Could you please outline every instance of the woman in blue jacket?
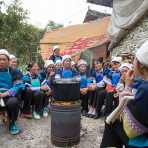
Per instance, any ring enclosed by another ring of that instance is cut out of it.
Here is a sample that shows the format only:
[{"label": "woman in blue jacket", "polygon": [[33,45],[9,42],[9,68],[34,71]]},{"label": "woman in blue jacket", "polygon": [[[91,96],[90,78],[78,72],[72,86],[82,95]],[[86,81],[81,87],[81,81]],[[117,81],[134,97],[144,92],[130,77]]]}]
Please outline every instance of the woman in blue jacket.
[{"label": "woman in blue jacket", "polygon": [[21,81],[19,80],[21,79],[17,71],[10,68],[9,65],[9,61],[10,59],[9,54],[6,50],[2,49],[0,49],[0,105],[1,103],[0,108],[2,107],[6,107],[6,108],[8,115],[10,121],[9,128],[10,133],[14,135],[20,133],[20,129],[18,127],[16,123],[18,117],[19,109],[19,101],[17,97],[18,93],[22,86],[23,86]]},{"label": "woman in blue jacket", "polygon": [[108,78],[110,82],[107,82],[106,84],[106,88],[107,92],[105,100],[105,115],[107,115],[112,112],[112,110],[116,107],[118,103],[118,99],[114,98],[114,94],[116,93],[116,87],[118,83],[120,80],[121,74],[119,69],[121,62],[122,58],[121,60],[121,57],[115,57],[112,59],[111,68],[112,69],[106,69],[106,71],[104,71],[104,75]]},{"label": "woman in blue jacket", "polygon": [[33,116],[34,119],[40,119],[43,109],[43,104],[44,98],[43,91],[46,91],[48,89],[47,86],[41,86],[41,81],[42,79],[39,73],[39,67],[37,63],[32,63],[28,65],[29,72],[25,75],[23,77],[24,84],[26,85],[26,89],[23,93],[22,98],[23,96],[24,103],[23,107],[22,116],[29,118],[31,118]]},{"label": "woman in blue jacket", "polygon": [[59,70],[57,74],[57,71],[55,76],[57,76],[63,78],[71,78],[75,76],[76,76],[76,72],[72,69],[71,64],[71,60],[72,60],[70,55],[64,55],[62,59],[63,66],[61,70]]},{"label": "woman in blue jacket", "polygon": [[78,75],[80,78],[80,95],[82,110],[82,115],[85,116],[87,114],[88,110],[88,85],[89,81],[88,81],[87,66],[87,62],[81,59],[78,63],[77,65],[78,67]]},{"label": "woman in blue jacket", "polygon": [[48,106],[49,104],[49,100],[51,101],[50,99],[52,98],[53,90],[52,82],[55,76],[55,70],[56,72],[55,67],[55,65],[53,61],[51,60],[47,60],[45,63],[45,68],[47,72],[46,75],[46,77],[42,83],[41,82],[42,87],[44,86],[48,88],[44,91],[44,95],[43,108],[43,117],[47,117],[48,115],[49,110]]},{"label": "woman in blue jacket", "polygon": [[96,61],[95,63],[93,72],[91,73],[91,77],[94,78],[94,83],[95,85],[94,86],[96,87],[92,88],[90,86],[91,93],[89,97],[90,97],[89,110],[88,114],[87,116],[95,119],[99,118],[101,113],[101,109],[104,103],[105,97],[106,95],[105,84],[103,80],[104,75],[103,74],[103,64],[99,62],[101,61]]}]

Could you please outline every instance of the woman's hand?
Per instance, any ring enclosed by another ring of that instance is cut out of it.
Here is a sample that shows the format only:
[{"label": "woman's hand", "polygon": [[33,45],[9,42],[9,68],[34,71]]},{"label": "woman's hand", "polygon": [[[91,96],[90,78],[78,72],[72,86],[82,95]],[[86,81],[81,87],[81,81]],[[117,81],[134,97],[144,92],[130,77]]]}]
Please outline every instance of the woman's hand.
[{"label": "woman's hand", "polygon": [[44,91],[46,91],[50,88],[46,85],[43,85],[43,87],[42,85],[40,89]]},{"label": "woman's hand", "polygon": [[50,87],[46,93],[47,96],[50,96],[52,93],[52,91]]},{"label": "woman's hand", "polygon": [[119,103],[121,99],[125,96],[133,96],[131,89],[126,89],[125,87],[125,90],[120,93],[119,94]]},{"label": "woman's hand", "polygon": [[92,84],[88,86],[88,90],[90,91],[94,91],[96,88],[96,84]]},{"label": "woman's hand", "polygon": [[7,92],[3,92],[5,93],[0,93],[0,97],[3,98],[9,96],[9,93]]},{"label": "woman's hand", "polygon": [[125,85],[126,87],[130,87],[133,83],[134,75],[134,71],[132,70],[130,71],[128,71],[125,79]]},{"label": "woman's hand", "polygon": [[81,88],[80,91],[81,94],[83,95],[87,94],[88,88]]},{"label": "woman's hand", "polygon": [[55,75],[55,72],[53,71],[51,71],[49,75],[50,77]]}]

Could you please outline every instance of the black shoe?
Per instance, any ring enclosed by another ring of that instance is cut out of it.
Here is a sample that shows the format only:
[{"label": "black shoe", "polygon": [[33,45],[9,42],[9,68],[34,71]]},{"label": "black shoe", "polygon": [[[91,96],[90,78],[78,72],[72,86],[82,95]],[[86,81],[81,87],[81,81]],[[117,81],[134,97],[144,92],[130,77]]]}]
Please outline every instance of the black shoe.
[{"label": "black shoe", "polygon": [[94,118],[95,115],[91,114],[89,114],[89,118]]},{"label": "black shoe", "polygon": [[95,114],[97,115],[93,115],[95,116],[92,118],[97,119],[101,116],[99,114]]},{"label": "black shoe", "polygon": [[82,112],[82,116],[86,116],[87,112],[88,111],[83,110]]},{"label": "black shoe", "polygon": [[92,114],[88,114],[88,113],[84,116],[88,117]]}]

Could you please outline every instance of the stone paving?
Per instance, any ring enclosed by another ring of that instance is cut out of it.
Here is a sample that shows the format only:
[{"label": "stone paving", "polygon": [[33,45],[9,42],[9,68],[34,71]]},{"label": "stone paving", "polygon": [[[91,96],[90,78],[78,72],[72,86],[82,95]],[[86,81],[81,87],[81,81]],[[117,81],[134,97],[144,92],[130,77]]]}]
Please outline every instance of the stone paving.
[{"label": "stone paving", "polygon": [[[16,136],[11,136],[8,132],[6,127],[4,124],[0,123],[0,148],[58,148],[51,144],[50,137],[50,117],[47,117],[49,118],[38,120],[32,120],[20,118],[18,122],[19,122],[19,126],[23,128],[23,130],[21,134]],[[99,148],[100,143],[104,126],[104,124],[103,119],[92,119],[84,117],[82,117],[82,125],[83,129],[86,129],[86,132],[83,132],[81,137],[80,144],[75,146],[72,147],[74,148]]]}]

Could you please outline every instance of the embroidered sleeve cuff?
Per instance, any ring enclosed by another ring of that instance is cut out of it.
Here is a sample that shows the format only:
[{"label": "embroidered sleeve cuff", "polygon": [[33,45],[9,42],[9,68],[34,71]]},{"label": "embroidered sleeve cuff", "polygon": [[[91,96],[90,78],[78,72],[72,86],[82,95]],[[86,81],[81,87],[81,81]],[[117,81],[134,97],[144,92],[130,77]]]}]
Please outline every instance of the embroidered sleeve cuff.
[{"label": "embroidered sleeve cuff", "polygon": [[101,82],[100,82],[96,84],[98,86],[96,87],[102,88],[100,87],[105,87],[105,83],[103,81]]},{"label": "embroidered sleeve cuff", "polygon": [[11,89],[9,91],[8,89],[9,96],[13,96],[13,98],[16,94],[16,91]]},{"label": "embroidered sleeve cuff", "polygon": [[131,91],[133,89],[131,87],[127,86],[126,85],[124,90]]}]

